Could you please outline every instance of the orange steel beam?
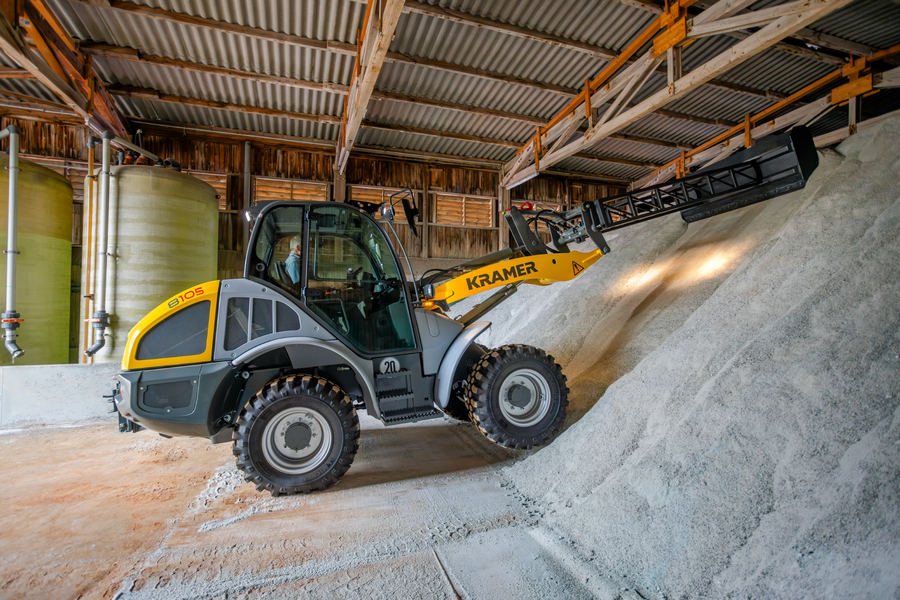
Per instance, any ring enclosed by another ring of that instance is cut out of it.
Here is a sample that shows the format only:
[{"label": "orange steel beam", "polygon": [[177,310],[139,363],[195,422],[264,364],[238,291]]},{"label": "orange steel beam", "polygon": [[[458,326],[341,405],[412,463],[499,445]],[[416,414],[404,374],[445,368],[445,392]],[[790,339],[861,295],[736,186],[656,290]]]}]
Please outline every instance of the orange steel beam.
[{"label": "orange steel beam", "polygon": [[[818,80],[808,85],[775,104],[748,119],[749,125],[754,126],[798,100],[830,83],[859,70],[859,60],[864,60],[869,63],[900,53],[900,43],[890,48],[876,52],[868,57],[863,57],[855,62],[827,74]],[[747,123],[743,122],[714,137],[685,154],[684,159],[688,159],[744,131]],[[679,159],[675,159],[653,171],[650,175],[657,173],[676,164]]]}]

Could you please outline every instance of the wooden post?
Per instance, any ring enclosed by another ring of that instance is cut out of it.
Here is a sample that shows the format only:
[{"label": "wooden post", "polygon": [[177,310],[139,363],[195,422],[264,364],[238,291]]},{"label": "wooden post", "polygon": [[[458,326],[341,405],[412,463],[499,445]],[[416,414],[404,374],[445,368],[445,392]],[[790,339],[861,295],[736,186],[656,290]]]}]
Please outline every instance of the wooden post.
[{"label": "wooden post", "polygon": [[509,232],[506,220],[502,217],[502,213],[510,208],[511,204],[511,198],[509,190],[502,186],[503,170],[499,170],[499,178],[501,183],[498,187],[498,205],[497,209],[498,227],[498,246],[496,250],[504,249],[509,247]]},{"label": "wooden post", "polygon": [[336,202],[346,202],[346,180],[344,175],[335,169],[334,171],[333,200]]},{"label": "wooden post", "polygon": [[240,216],[242,235],[242,250],[246,251],[248,247],[249,233],[250,228],[246,218],[246,213],[250,210],[252,199],[251,151],[251,143],[247,140],[244,145],[243,170],[243,208],[244,214],[238,215]]}]

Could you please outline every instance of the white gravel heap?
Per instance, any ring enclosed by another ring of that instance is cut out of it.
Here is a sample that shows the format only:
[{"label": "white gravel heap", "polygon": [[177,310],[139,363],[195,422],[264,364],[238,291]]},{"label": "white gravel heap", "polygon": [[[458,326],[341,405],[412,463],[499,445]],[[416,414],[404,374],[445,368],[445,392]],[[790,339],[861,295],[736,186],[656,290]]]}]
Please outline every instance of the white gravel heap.
[{"label": "white gravel heap", "polygon": [[549,446],[508,469],[507,475],[522,493],[545,504],[550,524],[564,530],[601,573],[625,577],[646,597],[685,598],[888,598],[900,593],[900,188],[900,119],[893,119],[822,154],[819,167],[806,190],[688,226],[675,216],[623,230],[611,243],[615,251],[572,283],[524,290],[491,316],[495,323],[487,343],[531,343],[557,356],[570,378],[572,414],[583,416]]}]

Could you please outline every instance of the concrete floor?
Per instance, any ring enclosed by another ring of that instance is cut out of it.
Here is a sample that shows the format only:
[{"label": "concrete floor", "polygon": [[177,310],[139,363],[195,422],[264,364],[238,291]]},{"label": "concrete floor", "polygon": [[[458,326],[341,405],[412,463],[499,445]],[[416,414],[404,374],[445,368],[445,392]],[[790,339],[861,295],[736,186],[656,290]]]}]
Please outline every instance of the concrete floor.
[{"label": "concrete floor", "polygon": [[444,420],[387,428],[364,415],[361,447],[354,465],[337,487],[314,495],[274,498],[255,492],[234,467],[230,444],[210,445],[206,440],[161,438],[149,431],[120,435],[113,421],[78,426],[0,431],[0,451],[5,458],[0,470],[4,485],[0,491],[0,596],[7,598],[391,598],[616,598],[618,589],[570,554],[559,536],[540,526],[541,511],[503,482],[501,467],[521,456],[490,444],[473,427]]}]

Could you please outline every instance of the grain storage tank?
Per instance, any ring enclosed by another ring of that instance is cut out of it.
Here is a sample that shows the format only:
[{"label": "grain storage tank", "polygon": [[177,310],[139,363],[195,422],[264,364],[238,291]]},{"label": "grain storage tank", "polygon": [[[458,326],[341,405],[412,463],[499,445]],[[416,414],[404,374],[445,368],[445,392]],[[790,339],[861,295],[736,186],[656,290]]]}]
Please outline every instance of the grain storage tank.
[{"label": "grain storage tank", "polygon": [[[24,321],[18,330],[17,344],[26,352],[14,364],[23,365],[68,363],[70,299],[71,290],[72,186],[65,177],[47,168],[20,159],[18,186],[17,248],[19,252],[16,270],[16,307]],[[5,153],[0,156],[0,247],[5,249],[7,244],[8,196],[8,157]],[[10,365],[12,361],[9,353],[4,350],[0,354],[0,365]],[[0,262],[0,281],[6,281],[6,255]]]},{"label": "grain storage tank", "polygon": [[[128,333],[139,320],[166,299],[194,285],[216,279],[218,250],[218,205],[214,188],[201,180],[170,169],[152,166],[127,165],[111,167],[109,210],[109,247],[111,251],[108,262],[106,311],[111,315],[105,346],[93,358],[93,362],[120,362]],[[94,265],[97,250],[96,211],[99,204],[99,186],[94,184],[91,215],[85,210],[85,245],[90,244],[92,250],[83,252],[83,282],[89,276],[95,282],[97,274]],[[81,337],[82,353],[93,336],[93,331],[84,332],[84,326]],[[96,285],[92,283],[88,288],[94,293]]]}]

